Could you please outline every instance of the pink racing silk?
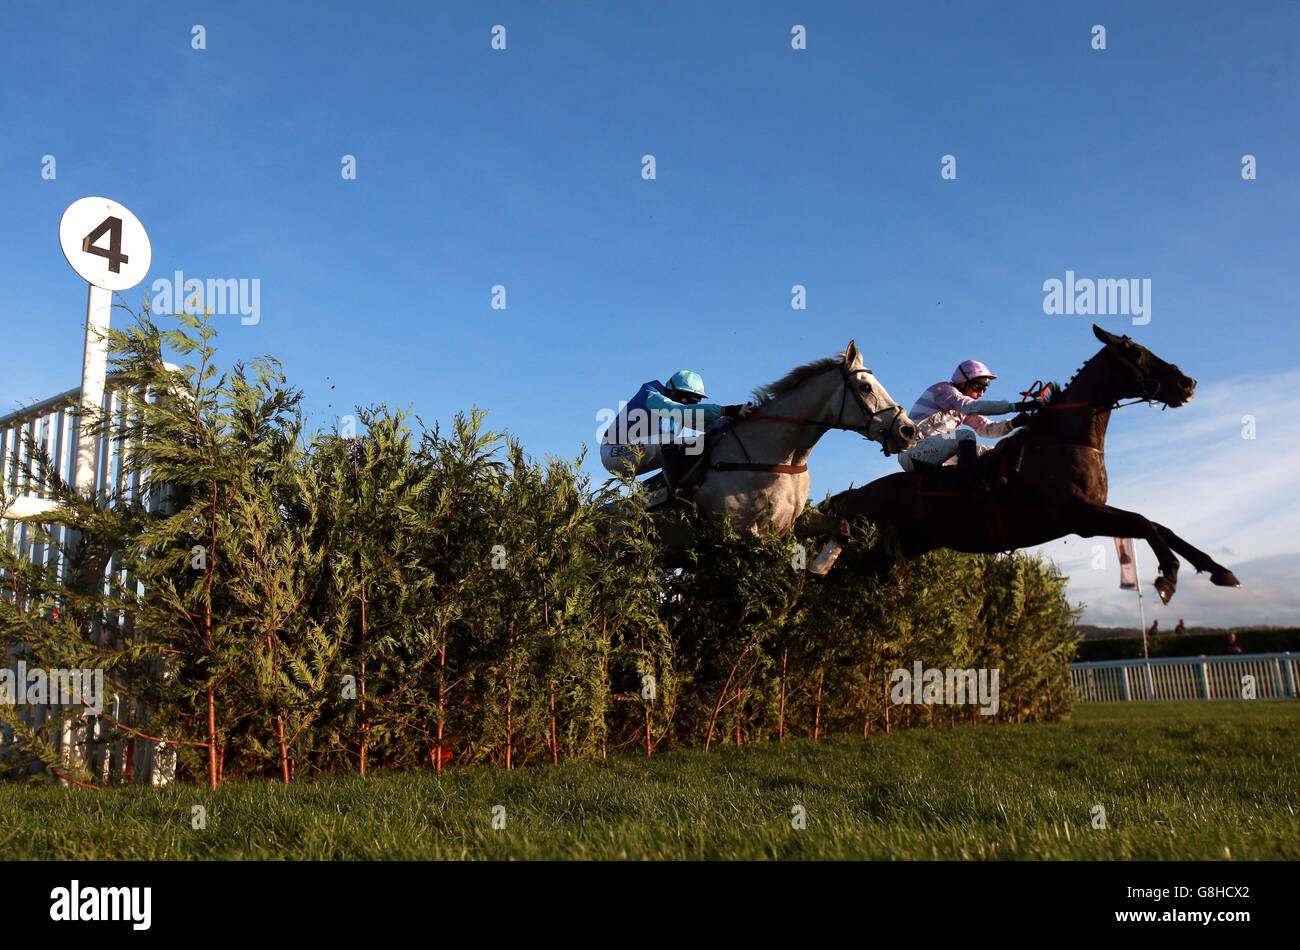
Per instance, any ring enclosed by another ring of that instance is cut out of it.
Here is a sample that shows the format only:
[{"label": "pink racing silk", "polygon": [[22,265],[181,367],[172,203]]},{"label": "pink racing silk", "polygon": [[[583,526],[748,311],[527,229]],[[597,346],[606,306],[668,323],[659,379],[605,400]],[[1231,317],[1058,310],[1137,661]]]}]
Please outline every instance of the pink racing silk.
[{"label": "pink racing silk", "polygon": [[965,424],[987,438],[998,438],[1011,432],[1010,422],[994,422],[982,414],[998,415],[1013,412],[1013,404],[1006,400],[977,399],[964,395],[951,382],[939,382],[929,387],[918,399],[908,414],[917,424],[917,436],[918,440],[953,431]]}]

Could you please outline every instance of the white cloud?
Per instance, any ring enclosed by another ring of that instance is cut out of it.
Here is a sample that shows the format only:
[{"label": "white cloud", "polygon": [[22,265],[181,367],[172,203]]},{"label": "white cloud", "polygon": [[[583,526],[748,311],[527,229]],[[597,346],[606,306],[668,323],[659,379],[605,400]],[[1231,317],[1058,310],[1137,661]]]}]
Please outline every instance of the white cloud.
[{"label": "white cloud", "polygon": [[[1241,590],[1211,586],[1205,574],[1180,573],[1178,590],[1168,606],[1162,606],[1150,583],[1152,574],[1142,573],[1143,599],[1146,624],[1159,617],[1163,629],[1172,629],[1179,619],[1185,618],[1189,626],[1295,625],[1300,622],[1300,586],[1295,581],[1300,572],[1300,556],[1285,555],[1241,562],[1232,566],[1243,584]],[[1076,605],[1081,601],[1087,604],[1082,622],[1103,626],[1127,626],[1137,628],[1139,621],[1137,597],[1133,592],[1118,590],[1118,570],[1111,556],[1107,572],[1091,572],[1087,562],[1071,573],[1070,602]],[[1077,583],[1085,573],[1105,574],[1104,586],[1087,591]]]}]

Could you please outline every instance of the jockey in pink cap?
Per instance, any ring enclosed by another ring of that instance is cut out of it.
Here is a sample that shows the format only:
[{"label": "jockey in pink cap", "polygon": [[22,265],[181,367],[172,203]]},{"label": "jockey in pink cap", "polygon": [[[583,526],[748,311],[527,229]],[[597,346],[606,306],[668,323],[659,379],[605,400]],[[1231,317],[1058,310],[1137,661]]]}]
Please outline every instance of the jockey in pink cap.
[{"label": "jockey in pink cap", "polygon": [[975,433],[990,438],[1000,438],[1027,421],[1024,417],[996,423],[985,416],[1025,411],[1035,404],[981,398],[995,376],[983,362],[968,360],[960,363],[949,382],[940,382],[928,387],[908,413],[917,424],[917,443],[913,448],[899,455],[900,464],[906,471],[914,471],[914,460],[935,465],[952,464],[953,455],[973,491],[977,487],[975,462],[978,454],[988,450],[988,446],[976,446]]}]

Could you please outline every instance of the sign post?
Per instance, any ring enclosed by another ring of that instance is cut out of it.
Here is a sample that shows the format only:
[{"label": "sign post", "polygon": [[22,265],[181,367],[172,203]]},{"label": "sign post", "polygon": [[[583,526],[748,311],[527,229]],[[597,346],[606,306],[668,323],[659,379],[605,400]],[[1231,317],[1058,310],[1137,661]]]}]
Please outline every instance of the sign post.
[{"label": "sign post", "polygon": [[78,423],[78,451],[75,484],[78,493],[88,499],[94,494],[98,466],[97,443],[88,423],[102,408],[107,369],[107,337],[113,292],[129,289],[139,283],[147,274],[151,263],[151,245],[144,227],[130,211],[118,203],[102,197],[86,197],[75,202],[66,209],[60,222],[59,233],[62,250],[70,265],[89,284],[81,393],[82,410]]},{"label": "sign post", "polygon": [[1148,699],[1154,699],[1155,693],[1149,659],[1148,641],[1142,594],[1133,539],[1116,537],[1114,541],[1119,556],[1121,575],[1120,589],[1134,590],[1138,593],[1141,630],[1144,654],[1144,666],[1147,684]]}]

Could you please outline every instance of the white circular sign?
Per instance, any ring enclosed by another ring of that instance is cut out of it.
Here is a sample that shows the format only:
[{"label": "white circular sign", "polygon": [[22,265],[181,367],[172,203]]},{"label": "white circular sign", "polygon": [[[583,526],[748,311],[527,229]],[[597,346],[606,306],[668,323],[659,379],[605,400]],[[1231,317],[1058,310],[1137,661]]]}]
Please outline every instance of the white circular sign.
[{"label": "white circular sign", "polygon": [[126,290],[138,284],[147,274],[151,263],[151,245],[144,228],[137,218],[121,204],[102,197],[86,197],[75,202],[64,211],[59,228],[60,243],[66,258],[75,271],[90,284],[112,291]]}]

